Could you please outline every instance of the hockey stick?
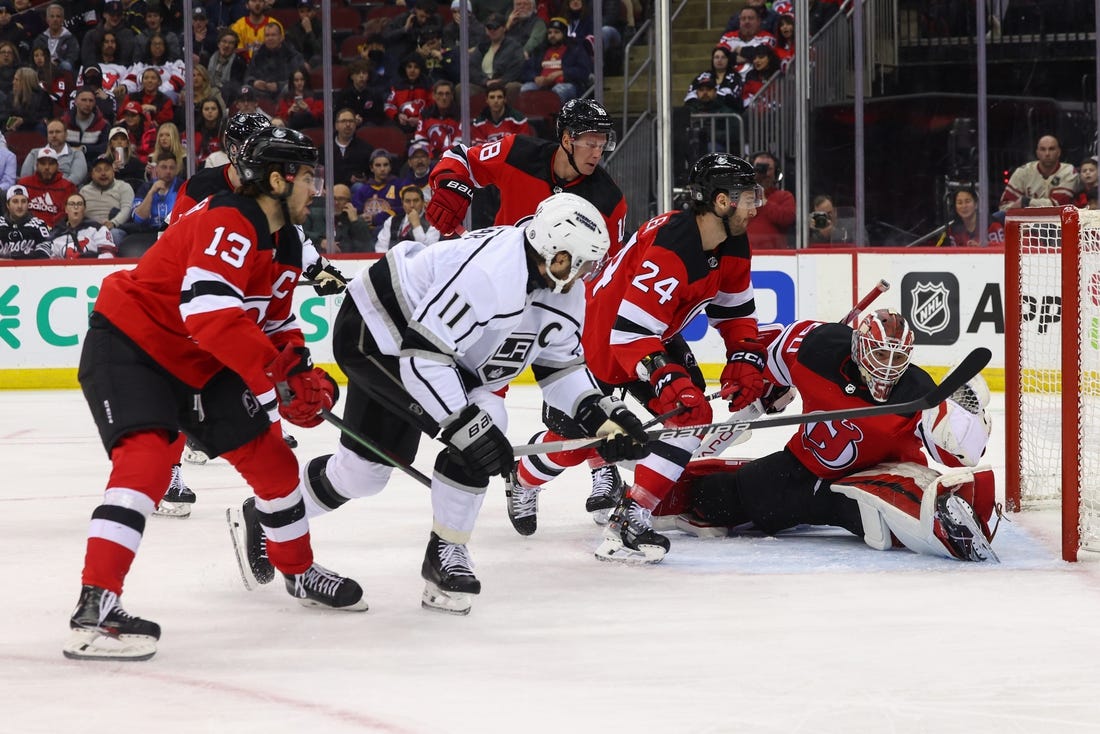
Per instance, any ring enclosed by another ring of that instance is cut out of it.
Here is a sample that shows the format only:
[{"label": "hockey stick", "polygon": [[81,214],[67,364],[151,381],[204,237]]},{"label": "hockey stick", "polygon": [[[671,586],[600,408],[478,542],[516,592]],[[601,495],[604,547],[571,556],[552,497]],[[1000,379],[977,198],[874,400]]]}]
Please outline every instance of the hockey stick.
[{"label": "hockey stick", "polygon": [[387,464],[404,472],[424,486],[430,488],[431,480],[425,475],[410,465],[405,463],[384,449],[375,445],[372,441],[362,436],[329,410],[323,408],[320,413],[325,420],[335,426],[343,433],[367,449]]},{"label": "hockey stick", "polygon": [[[822,411],[788,416],[780,415],[732,424],[726,423],[716,423],[665,430],[647,430],[650,440],[670,439],[694,436],[704,440],[718,432],[799,425],[810,423],[851,420],[890,414],[916,413],[938,405],[980,372],[988,363],[992,355],[988,348],[978,348],[969,353],[941,383],[922,397],[901,403],[887,404],[833,411]],[[513,447],[514,455],[521,456],[596,447],[601,441],[587,438],[554,442],[530,444]]]},{"label": "hockey stick", "polygon": [[885,292],[890,288],[890,284],[884,279],[880,279],[880,281],[859,301],[855,305],[840,322],[844,324],[849,325],[857,318],[861,311],[867,308],[880,295]]}]

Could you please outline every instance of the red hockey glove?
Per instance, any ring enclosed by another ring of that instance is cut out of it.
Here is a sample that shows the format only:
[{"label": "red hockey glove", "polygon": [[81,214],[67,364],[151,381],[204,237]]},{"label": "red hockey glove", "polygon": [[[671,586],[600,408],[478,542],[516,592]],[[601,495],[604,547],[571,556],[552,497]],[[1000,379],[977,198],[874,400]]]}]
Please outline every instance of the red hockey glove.
[{"label": "red hockey glove", "polygon": [[763,373],[765,365],[765,348],[756,341],[745,339],[735,344],[720,378],[721,397],[730,400],[730,411],[735,412],[744,408],[760,397],[764,390]]},{"label": "red hockey glove", "polygon": [[312,427],[322,423],[323,417],[319,414],[322,409],[330,410],[335,404],[337,392],[336,384],[325,371],[313,366],[308,348],[301,346],[285,345],[279,354],[265,369],[265,373],[276,386],[279,399],[279,412],[282,417],[293,424],[304,427]]},{"label": "red hockey glove", "polygon": [[712,410],[702,390],[692,381],[684,368],[678,364],[665,364],[650,374],[650,381],[657,396],[648,406],[652,412],[659,415],[675,409],[682,405],[689,409],[664,421],[667,425],[675,427],[708,424],[713,420]]},{"label": "red hockey glove", "polygon": [[452,179],[441,181],[433,191],[431,199],[427,206],[425,214],[430,223],[445,237],[452,235],[461,225],[473,196],[473,188],[462,181]]}]

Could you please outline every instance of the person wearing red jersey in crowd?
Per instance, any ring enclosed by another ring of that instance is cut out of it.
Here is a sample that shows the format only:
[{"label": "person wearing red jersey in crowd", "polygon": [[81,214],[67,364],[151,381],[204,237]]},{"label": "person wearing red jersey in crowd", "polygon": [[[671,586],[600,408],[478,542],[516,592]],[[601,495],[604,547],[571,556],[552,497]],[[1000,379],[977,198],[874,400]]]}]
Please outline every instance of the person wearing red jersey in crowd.
[{"label": "person wearing red jersey in crowd", "polygon": [[17,183],[26,189],[29,202],[29,208],[34,214],[45,222],[48,227],[52,227],[64,217],[64,204],[72,194],[77,193],[77,188],[73,183],[62,176],[59,168],[57,154],[53,148],[46,146],[35,152],[35,172],[18,179]]},{"label": "person wearing red jersey in crowd", "polygon": [[741,52],[744,47],[760,45],[775,46],[775,37],[767,31],[762,29],[762,8],[749,5],[741,9],[739,16],[739,25],[738,29],[724,34],[719,40],[718,45],[728,48],[735,56],[738,71],[744,76],[747,69],[748,57]]},{"label": "person wearing red jersey in crowd", "polygon": [[335,381],[313,364],[291,309],[292,286],[301,273],[300,240],[274,238],[276,232],[305,220],[313,193],[318,150],[302,133],[284,128],[264,128],[245,141],[236,162],[243,185],[239,191],[212,198],[174,224],[132,270],[119,271],[105,278],[91,316],[77,375],[113,467],[102,504],[92,512],[79,600],[70,621],[71,635],[62,652],[74,659],[143,660],[155,655],[160,626],[127,613],[118,601],[149,516],[166,491],[173,459],[172,442],[181,430],[197,440],[210,456],[224,455],[254,490],[256,512],[267,539],[267,558],[284,576],[287,591],[305,605],[353,611],[366,610],[359,585],[314,563],[296,458],[282,438],[281,420],[308,427],[321,423],[320,410],[332,407],[337,397]]},{"label": "person wearing red jersey in crowd", "polygon": [[788,12],[780,15],[776,28],[776,41],[775,50],[781,62],[786,62],[794,56],[795,48],[795,20],[794,15]]},{"label": "person wearing red jersey in crowd", "polygon": [[85,198],[79,193],[74,193],[67,201],[65,207],[65,216],[50,232],[53,259],[110,258],[116,257],[117,249],[108,229],[99,222],[87,217]]},{"label": "person wearing red jersey in crowd", "polygon": [[525,116],[507,103],[505,85],[497,81],[488,83],[486,90],[486,105],[472,122],[471,140],[474,145],[494,141],[509,135],[520,135],[535,136],[534,130]]},{"label": "person wearing red jersey in crowd", "polygon": [[[800,427],[782,450],[751,461],[711,459],[691,463],[680,482],[654,513],[655,524],[672,525],[692,534],[725,535],[729,528],[751,523],[756,530],[773,535],[801,524],[839,526],[858,536],[877,551],[903,546],[911,551],[967,561],[997,561],[988,524],[996,501],[992,469],[958,470],[977,466],[987,447],[991,426],[985,408],[991,396],[979,374],[941,404],[926,410],[839,421],[807,422]],[[788,326],[761,327],[761,338],[769,343],[765,381],[771,385],[797,389],[803,396],[803,412],[846,410],[914,400],[930,391],[934,384],[927,372],[909,362],[914,336],[903,316],[886,308],[867,314],[856,329],[844,324],[802,320]],[[932,460],[949,468],[946,474],[930,467],[923,449]]]},{"label": "person wearing red jersey in crowd", "polygon": [[395,80],[386,99],[384,110],[388,119],[395,123],[406,133],[411,133],[416,130],[422,110],[432,103],[432,89],[426,75],[426,70],[422,58],[415,53],[408,56],[402,61],[399,71],[399,77]]},{"label": "person wearing red jersey in crowd", "polygon": [[162,79],[161,74],[155,67],[145,67],[138,78],[136,90],[126,95],[127,102],[137,102],[147,118],[152,120],[157,124],[173,121],[175,114],[174,104],[165,92],[161,90]]},{"label": "person wearing red jersey in crowd", "polygon": [[[705,154],[692,168],[688,187],[692,200],[692,210],[667,212],[646,222],[589,283],[582,341],[590,370],[606,391],[622,387],[658,416],[682,407],[682,412],[663,421],[668,427],[710,424],[713,413],[704,393],[705,384],[689,348],[674,339],[696,314],[704,312],[725,343],[727,362],[721,377],[721,393],[735,412],[748,406],[763,395],[764,345],[759,341],[754,294],[750,279],[751,252],[746,231],[763,194],[749,162],[727,154]],[[671,547],[667,538],[652,529],[650,513],[673,487],[701,439],[693,435],[649,442],[650,455],[636,464],[633,484],[614,507],[596,556],[600,560],[628,563],[658,563]],[[590,458],[591,451],[581,450],[523,457],[508,487],[508,510],[514,526],[522,535],[535,531],[538,489],[566,469]],[[543,418],[552,429],[537,434],[533,442],[548,442],[585,436],[583,429],[565,415],[545,409]]]},{"label": "person wearing red jersey in crowd", "polygon": [[429,143],[431,158],[438,158],[461,137],[461,111],[454,103],[454,84],[447,80],[440,80],[435,82],[432,88],[433,103],[422,110],[413,140],[415,142],[425,142]]},{"label": "person wearing red jersey in crowd", "polygon": [[626,203],[621,191],[611,177],[599,164],[604,152],[614,148],[615,136],[610,118],[601,104],[589,99],[570,100],[563,106],[556,123],[556,143],[524,135],[506,136],[498,140],[469,147],[459,143],[447,151],[433,170],[430,179],[433,191],[427,212],[428,218],[444,237],[454,233],[462,223],[476,187],[495,185],[502,193],[502,200],[494,224],[512,224],[534,212],[540,202],[554,193],[567,192],[580,196],[596,206],[605,220],[611,240],[611,254],[616,253],[624,236]]},{"label": "person wearing red jersey in crowd", "polygon": [[983,247],[989,245],[1004,245],[1004,227],[1000,222],[991,221],[988,228],[987,237],[983,239],[978,233],[977,194],[973,187],[966,187],[955,192],[952,198],[955,215],[936,246],[971,247]]},{"label": "person wearing red jersey in crowd", "polygon": [[757,215],[749,222],[748,233],[754,250],[765,249],[790,249],[793,245],[790,236],[793,231],[796,215],[796,203],[793,194],[777,187],[780,177],[778,161],[772,153],[760,151],[750,157],[756,176],[757,183],[764,189],[764,204],[758,208]]}]

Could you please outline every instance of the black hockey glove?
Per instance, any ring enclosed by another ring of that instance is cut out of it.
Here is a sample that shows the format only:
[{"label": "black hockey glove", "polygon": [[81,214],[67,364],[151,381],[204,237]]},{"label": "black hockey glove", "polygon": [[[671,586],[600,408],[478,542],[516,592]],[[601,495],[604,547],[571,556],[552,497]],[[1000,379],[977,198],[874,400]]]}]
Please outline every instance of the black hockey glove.
[{"label": "black hockey glove", "polygon": [[498,475],[507,478],[513,469],[514,457],[511,445],[506,437],[494,423],[489,415],[475,405],[469,405],[455,416],[443,429],[439,438],[457,452],[470,474],[491,476]]},{"label": "black hockey glove", "polygon": [[628,409],[623,402],[611,396],[597,396],[593,395],[581,402],[575,417],[589,435],[604,439],[602,443],[596,447],[597,452],[605,461],[612,463],[628,460],[638,460],[649,454],[648,437],[639,418]]},{"label": "black hockey glove", "polygon": [[322,256],[303,272],[304,276],[311,281],[316,292],[322,296],[336,295],[344,291],[347,284],[347,278],[326,259]]}]

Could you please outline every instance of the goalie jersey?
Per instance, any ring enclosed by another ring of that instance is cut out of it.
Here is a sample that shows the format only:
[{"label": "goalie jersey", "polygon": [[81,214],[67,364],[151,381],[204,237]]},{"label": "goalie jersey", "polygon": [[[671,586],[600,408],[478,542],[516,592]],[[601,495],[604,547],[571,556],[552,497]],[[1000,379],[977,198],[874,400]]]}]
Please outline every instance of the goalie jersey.
[{"label": "goalie jersey", "polygon": [[[925,411],[883,415],[851,421],[829,421],[803,424],[785,446],[807,469],[822,479],[835,480],[885,461],[927,463],[922,446],[932,459],[947,466],[959,466],[965,462],[938,445],[932,434],[941,432],[935,427],[947,420],[946,404]],[[795,387],[803,397],[803,413],[860,408],[878,404],[872,398],[852,358],[852,328],[843,324],[812,321],[798,321],[782,330],[769,346],[765,379],[778,385]],[[886,404],[896,404],[918,399],[934,388],[935,383],[925,370],[911,363],[890,394]]]},{"label": "goalie jersey", "polygon": [[566,293],[554,294],[528,258],[522,228],[495,227],[468,233],[445,248],[409,241],[401,242],[349,284],[348,290],[382,354],[400,357],[401,380],[407,390],[437,422],[467,406],[469,391],[479,386],[495,392],[502,388],[530,365],[548,404],[573,416],[581,399],[599,390],[585,365],[580,341],[585,303],[581,282]]}]

